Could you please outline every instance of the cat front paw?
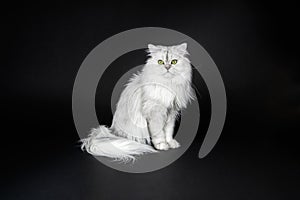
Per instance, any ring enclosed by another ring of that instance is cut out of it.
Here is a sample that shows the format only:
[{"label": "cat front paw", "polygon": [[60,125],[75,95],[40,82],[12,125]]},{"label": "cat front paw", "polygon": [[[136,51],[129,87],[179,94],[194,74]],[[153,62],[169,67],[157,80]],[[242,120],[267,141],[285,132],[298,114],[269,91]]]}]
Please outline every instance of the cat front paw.
[{"label": "cat front paw", "polygon": [[179,148],[180,146],[180,144],[174,139],[173,139],[169,141],[168,142],[169,147],[174,149],[175,148]]},{"label": "cat front paw", "polygon": [[168,150],[169,149],[169,145],[165,142],[160,142],[162,143],[154,144],[154,147],[158,150]]}]

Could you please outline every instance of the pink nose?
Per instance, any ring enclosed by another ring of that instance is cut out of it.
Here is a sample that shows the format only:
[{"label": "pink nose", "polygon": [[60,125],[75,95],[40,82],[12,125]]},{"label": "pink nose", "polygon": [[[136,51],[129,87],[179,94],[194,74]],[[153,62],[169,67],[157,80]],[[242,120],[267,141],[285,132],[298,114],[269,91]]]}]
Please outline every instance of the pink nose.
[{"label": "pink nose", "polygon": [[171,67],[171,65],[167,64],[166,66],[165,64],[165,67],[168,71]]}]

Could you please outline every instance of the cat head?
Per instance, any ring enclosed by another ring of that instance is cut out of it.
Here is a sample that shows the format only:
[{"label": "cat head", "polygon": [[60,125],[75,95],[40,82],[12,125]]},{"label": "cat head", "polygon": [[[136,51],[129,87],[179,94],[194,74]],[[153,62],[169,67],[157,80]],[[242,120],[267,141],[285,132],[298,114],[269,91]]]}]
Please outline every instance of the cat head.
[{"label": "cat head", "polygon": [[172,46],[166,46],[149,44],[148,47],[148,52],[150,57],[147,61],[146,65],[148,70],[151,70],[155,75],[159,75],[168,78],[170,78],[188,73],[190,73],[191,69],[190,61],[187,57],[188,53],[187,48],[187,43],[181,43],[183,44]]}]

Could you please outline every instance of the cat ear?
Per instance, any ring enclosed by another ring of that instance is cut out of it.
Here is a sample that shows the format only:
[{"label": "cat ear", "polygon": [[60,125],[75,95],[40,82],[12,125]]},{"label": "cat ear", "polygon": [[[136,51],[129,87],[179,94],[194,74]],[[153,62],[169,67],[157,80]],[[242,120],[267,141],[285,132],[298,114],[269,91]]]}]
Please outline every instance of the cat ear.
[{"label": "cat ear", "polygon": [[151,53],[159,51],[161,49],[159,47],[152,44],[148,44],[148,52]]},{"label": "cat ear", "polygon": [[184,56],[189,55],[189,54],[187,50],[187,43],[184,43],[174,46],[173,47],[174,50],[176,51],[180,54]]},{"label": "cat ear", "polygon": [[182,44],[175,46],[177,50],[184,52],[188,51],[187,50],[187,43],[182,43]]}]

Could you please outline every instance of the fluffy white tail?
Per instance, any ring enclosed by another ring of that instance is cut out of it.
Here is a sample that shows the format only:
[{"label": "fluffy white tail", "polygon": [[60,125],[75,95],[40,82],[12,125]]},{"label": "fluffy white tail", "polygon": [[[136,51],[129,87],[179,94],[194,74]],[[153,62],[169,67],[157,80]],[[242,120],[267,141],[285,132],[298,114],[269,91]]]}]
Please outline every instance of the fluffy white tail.
[{"label": "fluffy white tail", "polygon": [[124,138],[116,136],[111,133],[110,129],[104,126],[99,126],[98,128],[92,129],[90,135],[86,138],[81,140],[82,144],[81,146],[82,150],[86,149],[87,152],[93,155],[98,156],[103,156],[115,159],[116,160],[126,162],[131,161],[135,161],[136,157],[135,156],[141,155],[147,153],[153,153],[157,151],[149,145],[143,144]]}]

